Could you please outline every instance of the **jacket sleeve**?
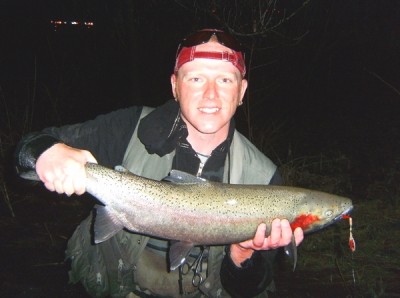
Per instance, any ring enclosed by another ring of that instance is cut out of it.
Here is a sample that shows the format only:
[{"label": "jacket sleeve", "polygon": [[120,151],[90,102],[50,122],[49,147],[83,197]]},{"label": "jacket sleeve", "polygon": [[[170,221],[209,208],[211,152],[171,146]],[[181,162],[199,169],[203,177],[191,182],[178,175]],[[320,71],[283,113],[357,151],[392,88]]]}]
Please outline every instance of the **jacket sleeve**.
[{"label": "jacket sleeve", "polygon": [[253,297],[265,291],[267,287],[273,280],[273,264],[277,251],[275,250],[271,250],[267,251],[255,251],[250,259],[243,262],[241,268],[237,267],[233,262],[229,256],[229,252],[228,251],[221,265],[221,283],[225,290],[234,298],[249,297]]},{"label": "jacket sleeve", "polygon": [[[230,258],[229,247],[228,245],[226,249],[227,252],[222,262],[220,276],[222,285],[227,292],[234,298],[247,297],[253,297],[265,291],[267,287],[273,280],[273,263],[278,250],[259,251],[255,251],[250,259],[243,262],[241,268],[237,267]],[[278,170],[277,170],[270,181],[270,184],[278,185],[282,184],[283,180]]]},{"label": "jacket sleeve", "polygon": [[90,151],[95,157],[100,164],[111,167],[121,163],[126,149],[137,123],[142,109],[141,107],[132,107],[125,109],[118,110],[107,114],[98,116],[93,120],[77,124],[58,127],[50,127],[38,132],[34,132],[24,136],[18,144],[15,151],[15,164],[17,172],[35,169],[36,161],[43,152],[52,146],[57,143],[64,143],[72,147]]}]

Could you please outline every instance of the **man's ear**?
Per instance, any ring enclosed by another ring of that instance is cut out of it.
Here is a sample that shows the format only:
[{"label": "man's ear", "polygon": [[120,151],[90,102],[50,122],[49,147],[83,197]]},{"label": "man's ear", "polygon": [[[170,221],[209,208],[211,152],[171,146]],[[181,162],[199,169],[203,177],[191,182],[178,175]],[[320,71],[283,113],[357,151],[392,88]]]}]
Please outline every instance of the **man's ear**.
[{"label": "man's ear", "polygon": [[247,89],[248,83],[249,82],[245,79],[242,79],[241,83],[240,98],[240,102],[242,102],[244,97],[244,95]]},{"label": "man's ear", "polygon": [[172,74],[170,79],[171,83],[172,93],[176,101],[177,97],[176,90],[177,78],[175,74]]}]

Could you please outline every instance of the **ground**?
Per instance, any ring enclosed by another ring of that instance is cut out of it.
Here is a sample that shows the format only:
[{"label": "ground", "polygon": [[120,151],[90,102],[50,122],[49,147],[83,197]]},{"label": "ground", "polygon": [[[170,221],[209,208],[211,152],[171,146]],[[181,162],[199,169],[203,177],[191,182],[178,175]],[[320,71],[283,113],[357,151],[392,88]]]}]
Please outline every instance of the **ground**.
[{"label": "ground", "polygon": [[[400,239],[400,210],[396,204],[388,204],[378,197],[364,202],[356,201],[353,214],[353,234],[357,244],[356,250],[353,254],[348,247],[349,229],[349,222],[344,220],[326,229],[308,236],[299,248],[299,255],[296,269],[293,273],[291,260],[281,253],[277,257],[275,273],[276,291],[270,296],[278,297],[400,297],[400,285],[398,281],[400,274],[400,265],[398,239]],[[3,194],[7,196],[12,195],[11,205],[6,204],[6,198],[2,201],[0,217],[0,229],[1,233],[0,254],[2,259],[0,273],[0,297],[88,297],[81,285],[68,284],[67,266],[64,262],[64,253],[67,241],[80,221],[88,215],[95,201],[89,195],[68,197],[48,192],[38,185],[34,186],[17,183]]]},{"label": "ground", "polygon": [[0,277],[1,282],[0,297],[88,297],[82,287],[69,285],[66,265],[64,263],[64,254],[67,240],[71,235],[74,229],[90,210],[91,200],[86,198],[78,199],[71,199],[50,195],[43,191],[37,190],[31,194],[26,194],[17,200],[14,198],[12,207],[15,217],[5,214],[0,217],[1,235],[0,253],[2,259]]}]

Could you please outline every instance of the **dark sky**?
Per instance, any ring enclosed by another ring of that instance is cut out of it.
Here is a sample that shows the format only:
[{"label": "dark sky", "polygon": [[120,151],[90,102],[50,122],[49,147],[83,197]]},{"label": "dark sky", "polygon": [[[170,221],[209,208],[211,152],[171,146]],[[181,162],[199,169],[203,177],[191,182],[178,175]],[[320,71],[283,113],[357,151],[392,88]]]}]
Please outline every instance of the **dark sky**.
[{"label": "dark sky", "polygon": [[[195,29],[205,27],[221,27],[225,25],[210,14],[212,1],[203,1],[200,8],[194,9],[189,4],[197,1],[117,1],[96,0],[79,1],[53,0],[19,1],[3,0],[0,5],[1,28],[3,37],[0,74],[3,97],[6,102],[11,101],[7,108],[16,113],[34,99],[35,116],[33,120],[33,128],[85,120],[98,114],[134,104],[158,105],[171,97],[169,81],[177,45],[183,36]],[[293,133],[287,137],[294,140],[299,136],[308,140],[317,138],[328,147],[337,143],[351,151],[356,141],[362,147],[369,138],[380,147],[386,146],[385,140],[398,137],[400,90],[399,54],[400,50],[400,2],[371,0],[359,1],[315,1],[284,26],[255,38],[238,35],[247,48],[247,60],[251,59],[248,98],[251,108],[253,125],[263,129],[271,121],[287,123]],[[91,20],[96,24],[91,30],[60,30],[55,32],[49,23],[51,18]],[[217,18],[231,21],[232,6],[229,1],[215,1]],[[230,23],[238,33],[250,33],[246,9],[235,15],[242,22]],[[288,15],[296,9],[300,1],[278,1],[278,7]],[[254,42],[256,49],[251,56],[249,50]],[[244,116],[241,110],[237,115]]]}]

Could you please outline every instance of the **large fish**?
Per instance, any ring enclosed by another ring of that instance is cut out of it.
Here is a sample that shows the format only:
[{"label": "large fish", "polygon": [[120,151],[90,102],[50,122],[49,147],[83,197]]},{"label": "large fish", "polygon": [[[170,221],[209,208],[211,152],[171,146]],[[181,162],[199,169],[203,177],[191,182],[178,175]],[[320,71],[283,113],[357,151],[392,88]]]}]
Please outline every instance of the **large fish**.
[{"label": "large fish", "polygon": [[[87,176],[86,191],[98,199],[105,206],[98,206],[94,229],[94,238],[96,243],[105,241],[124,228],[134,232],[170,240],[176,240],[170,249],[170,266],[172,270],[180,266],[191,248],[196,245],[219,245],[236,243],[253,238],[259,223],[266,223],[269,235],[272,220],[276,218],[288,219],[293,230],[299,226],[307,233],[323,228],[335,222],[351,211],[353,203],[350,199],[322,192],[299,188],[284,186],[256,185],[237,185],[212,182],[175,170],[163,181],[152,180],[132,174],[123,169],[114,170],[95,164],[87,163],[86,168]],[[29,179],[28,175],[21,174],[22,177]]]}]

